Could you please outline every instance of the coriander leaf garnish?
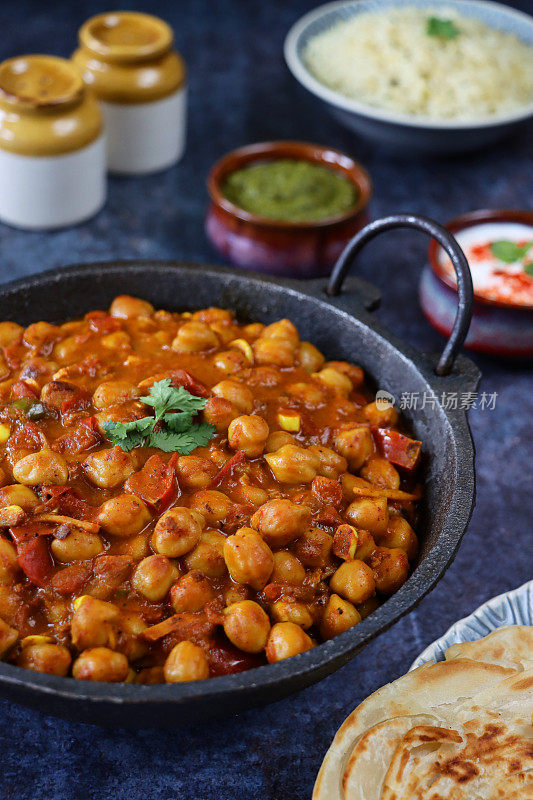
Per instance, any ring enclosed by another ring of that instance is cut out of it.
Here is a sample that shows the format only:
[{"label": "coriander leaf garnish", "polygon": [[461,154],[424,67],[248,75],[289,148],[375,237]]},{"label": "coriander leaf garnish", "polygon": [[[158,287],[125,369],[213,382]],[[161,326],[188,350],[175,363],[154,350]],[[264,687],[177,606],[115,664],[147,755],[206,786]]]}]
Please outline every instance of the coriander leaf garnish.
[{"label": "coriander leaf garnish", "polygon": [[216,430],[215,426],[205,423],[192,424],[188,430],[180,433],[176,433],[164,428],[152,434],[150,438],[150,446],[156,447],[166,452],[172,452],[176,451],[183,455],[189,455],[195,448],[207,445]]},{"label": "coriander leaf garnish", "polygon": [[436,37],[447,40],[455,38],[459,35],[460,31],[459,29],[452,20],[444,19],[432,16],[427,19],[427,24],[426,31],[427,35]]},{"label": "coriander leaf garnish", "polygon": [[194,416],[206,406],[206,399],[193,395],[181,386],[177,388],[173,386],[170,379],[166,378],[153,384],[147,396],[139,398],[142,403],[153,408],[155,415],[123,423],[111,420],[104,423],[103,427],[112,444],[128,451],[140,445],[155,447],[166,452],[178,452],[184,455],[191,453],[196,447],[206,446],[216,431],[215,426],[204,423],[193,423]]},{"label": "coriander leaf garnish", "polygon": [[513,263],[521,260],[533,245],[533,240],[521,246],[512,241],[506,240],[499,240],[494,242],[490,246],[490,250],[494,256],[505,263]]},{"label": "coriander leaf garnish", "polygon": [[533,277],[533,262],[529,262],[524,265],[524,270],[529,276]]}]

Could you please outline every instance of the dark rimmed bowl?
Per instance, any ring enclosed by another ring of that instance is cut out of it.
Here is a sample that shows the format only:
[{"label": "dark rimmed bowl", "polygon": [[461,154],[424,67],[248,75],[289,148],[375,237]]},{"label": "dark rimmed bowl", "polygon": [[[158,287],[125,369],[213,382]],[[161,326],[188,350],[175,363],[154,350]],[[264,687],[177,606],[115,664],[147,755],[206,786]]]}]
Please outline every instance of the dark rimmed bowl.
[{"label": "dark rimmed bowl", "polygon": [[[328,357],[359,362],[376,386],[399,398],[404,392],[440,397],[444,393],[476,391],[480,375],[469,359],[455,356],[468,327],[470,313],[468,267],[457,245],[450,246],[463,260],[461,280],[462,292],[455,331],[440,359],[424,355],[404,343],[373,320],[369,311],[378,307],[380,296],[376,288],[358,279],[349,278],[341,285],[351,255],[379,232],[394,227],[415,227],[448,242],[454,241],[440,227],[422,218],[397,216],[371,224],[353,240],[344,260],[340,259],[327,291],[325,281],[282,281],[216,267],[170,262],[133,261],[89,264],[54,270],[5,285],[0,292],[0,319],[12,319],[24,324],[40,319],[56,322],[81,315],[93,308],[106,308],[117,293],[125,292],[147,298],[157,306],[183,310],[215,305],[234,309],[241,319],[270,322],[285,316],[294,320],[303,338],[312,340]],[[332,640],[294,658],[239,674],[183,684],[149,686],[87,682],[38,673],[0,662],[0,696],[50,714],[94,724],[140,727],[177,725],[238,712],[277,700],[326,676],[346,663],[364,646],[415,606],[439,579],[453,559],[470,518],[475,496],[474,449],[465,411],[437,405],[406,409],[404,413],[417,437],[423,441],[425,489],[420,526],[421,548],[417,565],[402,588],[360,624]]]},{"label": "dark rimmed bowl", "polygon": [[[469,332],[464,344],[467,349],[495,356],[524,359],[533,357],[533,307],[489,300],[476,294],[474,286],[474,302],[472,319]],[[438,260],[439,245],[432,239],[428,249],[428,264],[423,271],[419,287],[420,301],[424,313],[433,326],[444,336],[449,336],[453,323],[457,301],[457,290],[449,275],[444,271]],[[533,226],[533,211],[506,209],[480,209],[457,217],[449,221],[445,227],[452,234],[469,227],[487,222],[517,222]]]},{"label": "dark rimmed bowl", "polygon": [[[236,149],[223,157],[212,168],[208,177],[208,187],[210,202],[206,218],[206,233],[216,250],[237,267],[288,277],[311,278],[327,274],[349,240],[368,220],[367,208],[372,192],[371,180],[365,169],[351,157],[335,149],[315,144],[295,141],[275,141],[255,144]],[[348,179],[356,188],[358,197],[356,205],[343,214],[307,223],[276,220],[248,212],[235,205],[222,194],[221,186],[225,178],[237,169],[255,162],[274,160],[280,158],[290,158],[307,160],[338,172]]]}]

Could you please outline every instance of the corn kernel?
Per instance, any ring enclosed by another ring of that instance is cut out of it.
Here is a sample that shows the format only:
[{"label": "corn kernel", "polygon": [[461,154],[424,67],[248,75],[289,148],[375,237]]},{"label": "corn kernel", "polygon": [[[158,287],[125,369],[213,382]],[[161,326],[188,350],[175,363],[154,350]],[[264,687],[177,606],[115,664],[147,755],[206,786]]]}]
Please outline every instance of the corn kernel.
[{"label": "corn kernel", "polygon": [[229,347],[234,347],[240,350],[246,357],[250,364],[253,362],[253,353],[251,345],[244,339],[241,338],[233,340],[229,343]]},{"label": "corn kernel", "polygon": [[290,432],[299,432],[301,425],[301,418],[299,414],[292,411],[285,410],[278,412],[277,416],[278,424],[280,425],[281,429]]},{"label": "corn kernel", "polygon": [[3,526],[9,527],[18,525],[22,521],[25,516],[25,511],[18,505],[8,505],[0,508],[0,526],[5,527]]},{"label": "corn kernel", "polygon": [[84,595],[77,597],[73,602],[73,607],[75,611],[77,611],[85,600],[90,596],[88,595]]},{"label": "corn kernel", "polygon": [[9,437],[10,433],[10,428],[11,427],[6,424],[2,423],[1,425],[0,423],[0,444],[2,444],[6,442]]},{"label": "corn kernel", "polygon": [[53,643],[54,639],[50,636],[46,635],[29,635],[22,639],[20,644],[23,649],[27,647],[40,644]]}]

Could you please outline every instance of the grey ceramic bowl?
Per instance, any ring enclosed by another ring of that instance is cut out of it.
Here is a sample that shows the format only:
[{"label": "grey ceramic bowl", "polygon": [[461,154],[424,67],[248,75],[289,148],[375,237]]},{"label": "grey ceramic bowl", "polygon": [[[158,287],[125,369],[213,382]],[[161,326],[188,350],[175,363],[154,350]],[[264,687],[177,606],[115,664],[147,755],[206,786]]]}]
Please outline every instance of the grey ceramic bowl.
[{"label": "grey ceramic bowl", "polygon": [[[284,51],[287,65],[297,80],[313,94],[324,102],[331,113],[343,124],[357,133],[390,150],[403,155],[442,155],[469,151],[489,145],[521,126],[533,116],[533,101],[510,112],[473,121],[444,120],[401,114],[366,104],[345,96],[329,88],[314,77],[305,64],[303,57],[304,48],[310,39],[342,20],[349,19],[363,12],[405,6],[407,0],[351,0],[351,2],[334,2],[321,6],[302,17],[290,30],[285,40]],[[473,17],[494,28],[517,35],[520,39],[533,46],[533,17],[498,3],[481,0],[409,0],[409,4],[436,12],[450,8],[466,17]]]},{"label": "grey ceramic bowl", "polygon": [[412,670],[427,662],[444,660],[446,650],[453,644],[477,640],[489,634],[498,628],[513,625],[533,625],[533,581],[530,581],[517,589],[497,596],[489,600],[468,616],[454,623],[445,634],[426,648],[411,665]]}]

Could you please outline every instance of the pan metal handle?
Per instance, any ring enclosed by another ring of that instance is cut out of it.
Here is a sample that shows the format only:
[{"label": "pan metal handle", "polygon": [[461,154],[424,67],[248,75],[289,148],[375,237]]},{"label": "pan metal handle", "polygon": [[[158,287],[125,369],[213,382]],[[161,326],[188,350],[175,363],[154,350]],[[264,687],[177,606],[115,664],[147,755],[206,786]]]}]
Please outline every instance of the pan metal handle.
[{"label": "pan metal handle", "polygon": [[338,295],[341,291],[343,282],[354,260],[366,243],[370,241],[383,232],[398,228],[413,228],[427,234],[436,240],[446,252],[450,258],[457,277],[458,291],[458,308],[452,331],[435,369],[437,375],[444,376],[451,372],[456,358],[469,330],[473,308],[473,284],[467,259],[455,238],[441,225],[426,217],[412,214],[396,214],[373,221],[360,230],[350,241],[335,264],[327,285],[327,294],[331,296]]}]

